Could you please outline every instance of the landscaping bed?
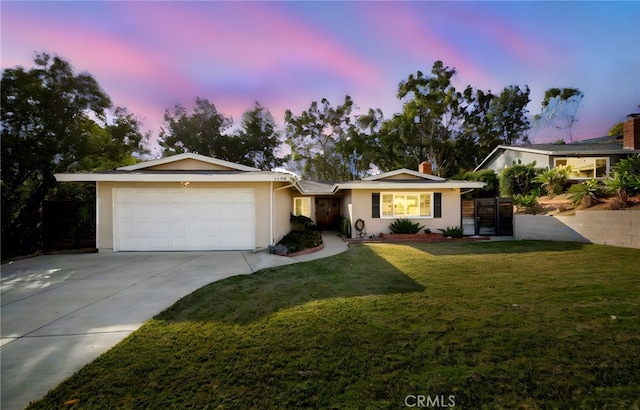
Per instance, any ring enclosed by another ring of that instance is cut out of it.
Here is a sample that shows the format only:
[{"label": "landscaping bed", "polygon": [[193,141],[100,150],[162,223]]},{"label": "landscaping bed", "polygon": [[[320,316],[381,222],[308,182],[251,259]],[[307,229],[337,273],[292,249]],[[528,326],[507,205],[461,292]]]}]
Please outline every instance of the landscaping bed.
[{"label": "landscaping bed", "polygon": [[466,242],[482,240],[488,240],[490,237],[482,236],[477,236],[458,238],[453,238],[440,234],[435,233],[411,234],[394,234],[392,233],[388,234],[382,233],[376,236],[365,238],[351,238],[347,239],[347,242],[352,243],[388,243],[411,242],[423,242],[428,243],[448,241],[461,242]]},{"label": "landscaping bed", "polygon": [[[544,214],[558,216],[565,216],[574,215],[576,210],[582,210],[586,209],[593,210],[611,210],[611,203],[615,201],[615,197],[604,198],[600,198],[594,206],[587,208],[581,205],[573,205],[571,200],[566,193],[557,195],[551,197],[547,196],[543,196],[538,199],[537,206],[531,209],[519,210],[519,212],[523,213]],[[640,196],[630,196],[628,206],[619,210],[640,210]]]}]

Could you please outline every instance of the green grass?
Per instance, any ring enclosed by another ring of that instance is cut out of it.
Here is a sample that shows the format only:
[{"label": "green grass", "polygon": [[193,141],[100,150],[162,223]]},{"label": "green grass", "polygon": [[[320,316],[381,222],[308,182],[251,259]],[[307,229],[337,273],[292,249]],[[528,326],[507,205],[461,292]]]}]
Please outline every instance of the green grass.
[{"label": "green grass", "polygon": [[406,395],[454,396],[455,409],[611,408],[637,409],[640,405],[640,250],[593,245],[529,241],[501,242],[355,245],[346,253],[318,261],[265,270],[250,276],[241,276],[214,283],[182,299],[49,393],[32,408],[60,408],[65,400],[80,399],[79,408],[275,408],[374,409],[403,407]]}]

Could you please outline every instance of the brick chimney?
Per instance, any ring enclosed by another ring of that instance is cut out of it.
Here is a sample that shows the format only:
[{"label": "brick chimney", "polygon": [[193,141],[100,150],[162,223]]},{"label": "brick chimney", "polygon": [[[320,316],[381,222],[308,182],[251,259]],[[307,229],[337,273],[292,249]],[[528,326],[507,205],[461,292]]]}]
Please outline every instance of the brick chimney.
[{"label": "brick chimney", "polygon": [[640,149],[640,113],[636,113],[628,115],[626,120],[623,125],[623,148],[636,150]]},{"label": "brick chimney", "polygon": [[[423,162],[419,164],[418,170],[421,174],[422,173],[433,175],[432,166],[431,162],[424,161]],[[637,128],[639,133],[640,131],[640,126]]]}]

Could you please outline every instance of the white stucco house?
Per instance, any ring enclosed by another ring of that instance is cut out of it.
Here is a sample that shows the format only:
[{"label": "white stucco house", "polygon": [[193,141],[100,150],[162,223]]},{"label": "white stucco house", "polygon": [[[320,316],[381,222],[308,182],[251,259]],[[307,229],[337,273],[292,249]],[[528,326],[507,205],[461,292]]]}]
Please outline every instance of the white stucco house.
[{"label": "white stucco house", "polygon": [[251,250],[263,248],[275,243],[291,229],[289,219],[291,213],[308,216],[322,229],[332,229],[340,217],[348,218],[353,226],[358,219],[364,221],[368,234],[388,233],[390,223],[399,218],[414,220],[435,232],[440,228],[462,225],[461,206],[461,193],[485,186],[482,182],[448,180],[432,175],[429,164],[423,162],[419,170],[400,169],[355,181],[329,183],[301,180],[288,172],[266,171],[192,153],[185,153],[106,171],[55,174],[58,182],[90,182],[96,185],[96,246],[99,251],[167,251],[210,250]]},{"label": "white stucco house", "polygon": [[474,170],[489,169],[499,172],[506,167],[518,162],[525,164],[535,163],[539,167],[552,169],[558,167],[570,167],[569,179],[577,181],[592,179],[605,179],[609,177],[614,165],[621,160],[640,153],[640,114],[630,114],[624,123],[623,135],[599,137],[566,144],[530,144],[514,146],[501,145],[496,147]]}]

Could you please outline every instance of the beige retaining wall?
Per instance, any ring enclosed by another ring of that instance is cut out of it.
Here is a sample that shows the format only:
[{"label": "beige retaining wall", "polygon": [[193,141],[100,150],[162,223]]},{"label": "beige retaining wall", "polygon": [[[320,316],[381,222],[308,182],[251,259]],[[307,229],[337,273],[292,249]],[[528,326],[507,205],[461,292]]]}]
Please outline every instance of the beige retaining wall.
[{"label": "beige retaining wall", "polygon": [[558,216],[514,214],[514,233],[515,239],[526,239],[582,242],[587,243],[602,244],[640,249],[640,210],[621,210],[615,211],[593,210],[576,211],[575,216]]}]

